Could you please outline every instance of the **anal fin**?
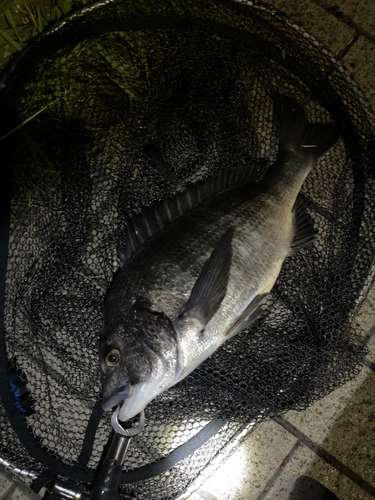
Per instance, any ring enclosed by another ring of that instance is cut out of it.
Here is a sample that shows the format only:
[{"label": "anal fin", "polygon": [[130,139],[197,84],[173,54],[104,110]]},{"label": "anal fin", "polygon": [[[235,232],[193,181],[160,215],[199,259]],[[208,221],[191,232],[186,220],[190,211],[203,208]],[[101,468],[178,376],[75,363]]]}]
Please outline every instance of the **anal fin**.
[{"label": "anal fin", "polygon": [[243,330],[249,326],[253,323],[260,313],[258,307],[260,304],[266,297],[269,293],[264,293],[256,296],[250,303],[239,317],[232,325],[229,329],[225,336],[227,339],[233,336]]},{"label": "anal fin", "polygon": [[301,198],[297,198],[297,199],[293,208],[294,221],[293,219],[294,227],[294,235],[291,247],[294,250],[298,250],[308,245],[313,242],[315,238],[315,234],[312,222],[309,215],[306,211],[306,204]]}]

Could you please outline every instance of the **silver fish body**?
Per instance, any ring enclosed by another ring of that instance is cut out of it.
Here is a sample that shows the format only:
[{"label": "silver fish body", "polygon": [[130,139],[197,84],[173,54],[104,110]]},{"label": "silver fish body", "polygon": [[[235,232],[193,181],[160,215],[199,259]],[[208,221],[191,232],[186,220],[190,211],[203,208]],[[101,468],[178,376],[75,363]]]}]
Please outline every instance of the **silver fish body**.
[{"label": "silver fish body", "polygon": [[300,248],[313,240],[313,229],[302,204],[296,200],[304,180],[316,162],[337,140],[339,134],[333,125],[309,124],[303,109],[289,98],[284,102],[280,122],[280,144],[278,158],[268,174],[259,184],[248,183],[212,197],[167,225],[148,238],[126,261],[111,285],[106,298],[104,318],[100,349],[103,407],[108,409],[123,401],[119,416],[119,420],[128,420],[144,409],[147,404],[159,394],[184,378],[232,336],[246,327],[255,317],[257,308],[262,300],[271,290],[278,276],[283,262],[293,248]]}]

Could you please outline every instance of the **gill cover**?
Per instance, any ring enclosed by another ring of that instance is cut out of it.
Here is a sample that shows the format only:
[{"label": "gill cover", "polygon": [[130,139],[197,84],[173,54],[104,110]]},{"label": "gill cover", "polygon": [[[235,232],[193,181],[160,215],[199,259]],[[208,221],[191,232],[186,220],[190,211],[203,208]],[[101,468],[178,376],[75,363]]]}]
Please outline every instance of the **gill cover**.
[{"label": "gill cover", "polygon": [[126,414],[126,419],[131,418],[145,407],[160,391],[155,390],[155,385],[167,386],[174,378],[177,361],[177,345],[173,326],[170,320],[162,313],[155,312],[147,308],[147,304],[141,299],[133,302],[111,325],[110,331],[107,330],[101,341],[100,350],[100,367],[102,374],[102,389],[103,409],[107,410],[124,401],[124,406],[132,412],[134,407],[138,410],[131,417],[121,408],[120,419]]}]

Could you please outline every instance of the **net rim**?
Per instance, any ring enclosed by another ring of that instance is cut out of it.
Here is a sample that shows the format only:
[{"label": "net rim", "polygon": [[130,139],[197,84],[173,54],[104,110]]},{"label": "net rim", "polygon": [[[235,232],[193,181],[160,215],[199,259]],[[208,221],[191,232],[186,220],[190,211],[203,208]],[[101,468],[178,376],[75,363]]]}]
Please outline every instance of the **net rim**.
[{"label": "net rim", "polygon": [[[214,3],[227,6],[240,6],[254,10],[259,12],[263,12],[275,17],[286,26],[292,29],[300,36],[301,40],[308,40],[312,46],[321,52],[340,73],[347,84],[355,94],[359,103],[366,116],[375,138],[375,113],[372,109],[368,100],[351,74],[330,49],[307,29],[300,25],[282,11],[271,5],[265,4],[259,0],[215,0]],[[55,37],[65,30],[69,32],[71,28],[70,25],[80,19],[97,11],[113,6],[121,5],[124,0],[99,0],[81,8],[74,12],[66,15],[46,30],[30,40],[26,48],[20,52],[12,54],[9,61],[0,75],[0,103],[2,94],[7,94],[11,79],[14,72],[25,63],[25,60],[33,58],[33,52],[36,53],[44,43],[49,44],[51,37]],[[192,15],[187,20],[199,20],[204,18]],[[137,19],[142,19],[141,17],[131,17],[131,14],[128,19],[133,22]],[[171,16],[157,16],[161,19],[167,19]],[[185,27],[181,25],[171,29],[181,29]],[[129,28],[129,31],[143,28],[138,27],[134,28]],[[148,16],[144,19],[152,19],[156,16]],[[77,35],[71,34],[71,38],[77,38]],[[184,19],[181,15],[175,19]],[[113,31],[109,29],[105,32]]]}]

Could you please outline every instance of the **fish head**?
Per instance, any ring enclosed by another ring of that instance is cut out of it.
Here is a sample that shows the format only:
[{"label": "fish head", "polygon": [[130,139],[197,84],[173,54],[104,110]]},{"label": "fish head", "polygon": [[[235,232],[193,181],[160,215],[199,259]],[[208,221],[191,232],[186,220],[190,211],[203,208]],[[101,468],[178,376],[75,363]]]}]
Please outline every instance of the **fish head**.
[{"label": "fish head", "polygon": [[118,418],[122,421],[129,420],[142,411],[151,400],[173,384],[178,363],[178,352],[175,332],[173,324],[165,314],[156,312],[146,308],[132,306],[122,310],[118,309],[115,315],[111,314],[112,309],[105,314],[102,335],[100,343],[100,368],[101,372],[103,409],[108,410],[122,402]]}]

